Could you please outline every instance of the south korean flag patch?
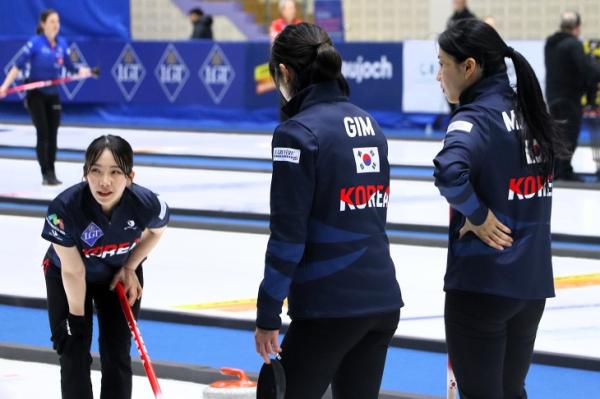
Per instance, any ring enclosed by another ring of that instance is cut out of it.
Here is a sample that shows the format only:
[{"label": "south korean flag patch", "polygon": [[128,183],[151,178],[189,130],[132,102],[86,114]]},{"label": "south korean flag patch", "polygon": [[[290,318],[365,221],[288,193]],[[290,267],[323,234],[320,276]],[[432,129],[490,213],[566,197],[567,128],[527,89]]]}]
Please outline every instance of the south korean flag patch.
[{"label": "south korean flag patch", "polygon": [[377,147],[365,147],[363,148],[353,148],[354,157],[356,165],[356,169],[357,173],[380,173],[380,163],[378,149]]}]

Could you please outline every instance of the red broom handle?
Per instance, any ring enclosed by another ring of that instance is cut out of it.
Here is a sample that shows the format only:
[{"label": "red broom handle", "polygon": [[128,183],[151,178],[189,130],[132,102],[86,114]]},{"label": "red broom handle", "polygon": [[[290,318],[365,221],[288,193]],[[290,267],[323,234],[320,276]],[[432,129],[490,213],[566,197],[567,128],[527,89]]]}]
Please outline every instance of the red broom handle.
[{"label": "red broom handle", "polygon": [[97,77],[99,74],[99,68],[92,68],[92,74],[88,76],[81,76],[77,75],[64,77],[53,79],[31,82],[24,84],[14,86],[7,89],[6,94],[10,94],[14,93],[19,92],[47,87],[80,80],[86,79],[92,77]]},{"label": "red broom handle", "polygon": [[153,392],[156,399],[162,399],[163,397],[162,391],[152,365],[139,329],[136,322],[132,311],[127,299],[123,284],[120,282],[115,286],[120,302],[121,306],[128,323],[131,332],[136,344],[139,353]]}]

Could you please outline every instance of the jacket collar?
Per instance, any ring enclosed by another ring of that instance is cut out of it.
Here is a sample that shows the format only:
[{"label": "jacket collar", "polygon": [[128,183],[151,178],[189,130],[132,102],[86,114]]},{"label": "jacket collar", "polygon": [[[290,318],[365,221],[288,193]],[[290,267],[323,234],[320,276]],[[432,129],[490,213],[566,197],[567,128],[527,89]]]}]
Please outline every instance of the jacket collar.
[{"label": "jacket collar", "polygon": [[282,107],[283,112],[289,117],[292,117],[305,109],[315,104],[323,102],[327,102],[348,101],[347,97],[342,92],[337,81],[329,81],[325,82],[312,84],[299,92],[286,104]]},{"label": "jacket collar", "polygon": [[475,101],[481,97],[492,94],[497,94],[512,95],[514,92],[510,85],[507,73],[504,71],[483,78],[476,82],[461,93],[459,100],[460,107]]}]

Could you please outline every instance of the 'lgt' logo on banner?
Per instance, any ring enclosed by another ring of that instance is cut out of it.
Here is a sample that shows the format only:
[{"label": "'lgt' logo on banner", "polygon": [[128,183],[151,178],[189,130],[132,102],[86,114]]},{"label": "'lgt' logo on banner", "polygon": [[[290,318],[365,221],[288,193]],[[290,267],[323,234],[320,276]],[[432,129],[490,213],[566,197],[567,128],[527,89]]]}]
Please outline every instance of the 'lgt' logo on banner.
[{"label": "'lgt' logo on banner", "polygon": [[[28,77],[30,73],[30,65],[31,64],[27,63],[24,68],[20,70],[15,81],[11,85],[11,87],[20,84]],[[25,50],[25,47],[22,47],[10,60],[4,67],[4,72],[6,76],[10,70],[17,60]],[[22,91],[16,93],[20,99],[24,98],[26,92]]]},{"label": "'lgt' logo on banner", "polygon": [[228,90],[235,77],[235,72],[231,64],[224,53],[218,45],[214,45],[201,67],[199,71],[199,76],[214,102],[216,104],[220,103]]},{"label": "'lgt' logo on banner", "polygon": [[134,97],[146,74],[146,70],[132,46],[128,43],[124,47],[113,67],[111,71],[116,82],[127,101],[130,101]]},{"label": "'lgt' logo on banner", "polygon": [[[70,57],[72,62],[76,68],[87,67],[88,65],[83,54],[79,48],[76,43],[72,43],[66,56]],[[61,85],[65,93],[69,99],[73,99],[81,88],[85,81],[86,80],[80,80],[69,84],[64,83]],[[66,69],[63,68],[62,76],[66,76]]]},{"label": "'lgt' logo on banner", "polygon": [[172,44],[169,44],[165,50],[155,70],[155,75],[159,82],[163,90],[170,102],[176,101],[175,100],[189,78],[190,73],[188,68],[180,55]]}]

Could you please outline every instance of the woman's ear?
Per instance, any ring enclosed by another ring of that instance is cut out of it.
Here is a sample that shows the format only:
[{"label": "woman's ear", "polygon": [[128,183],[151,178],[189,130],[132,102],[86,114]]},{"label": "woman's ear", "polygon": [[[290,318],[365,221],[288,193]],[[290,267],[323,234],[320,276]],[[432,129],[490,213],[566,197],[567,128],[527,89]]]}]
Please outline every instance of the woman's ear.
[{"label": "woman's ear", "polygon": [[128,185],[130,185],[134,182],[133,181],[135,175],[135,171],[132,170],[130,174],[128,176],[129,181]]},{"label": "woman's ear", "polygon": [[290,71],[284,64],[280,63],[278,66],[280,74],[282,77],[284,82],[287,83],[290,81],[291,75]]},{"label": "woman's ear", "polygon": [[471,57],[468,57],[464,62],[465,73],[465,77],[466,79],[470,79],[475,75],[476,75],[479,70],[478,65],[475,59]]}]

